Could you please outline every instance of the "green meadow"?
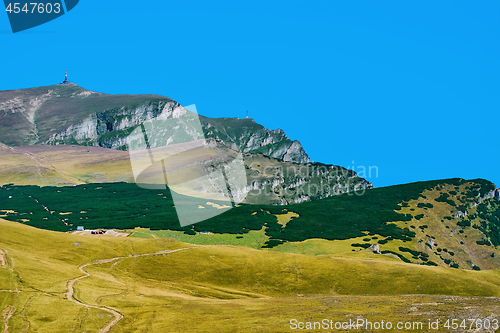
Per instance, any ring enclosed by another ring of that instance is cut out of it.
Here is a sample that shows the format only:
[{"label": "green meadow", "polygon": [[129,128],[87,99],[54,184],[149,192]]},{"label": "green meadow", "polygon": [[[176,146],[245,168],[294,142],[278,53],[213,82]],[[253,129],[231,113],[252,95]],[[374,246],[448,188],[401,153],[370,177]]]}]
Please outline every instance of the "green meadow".
[{"label": "green meadow", "polygon": [[[209,332],[289,332],[291,319],[306,321],[327,319],[341,321],[363,317],[371,320],[420,321],[448,318],[464,319],[470,316],[489,318],[500,310],[500,271],[478,271],[405,264],[397,260],[380,260],[338,257],[334,255],[306,255],[228,245],[193,245],[166,238],[119,238],[107,235],[92,237],[43,230],[0,219],[0,247],[5,253],[5,263],[0,269],[0,329],[13,332],[99,332],[112,323],[109,332],[182,332],[186,331]],[[80,268],[89,275],[74,283],[73,301],[67,300],[68,283],[84,275]],[[111,309],[123,317],[114,324]],[[364,332],[368,330],[358,329],[354,332]]]}]

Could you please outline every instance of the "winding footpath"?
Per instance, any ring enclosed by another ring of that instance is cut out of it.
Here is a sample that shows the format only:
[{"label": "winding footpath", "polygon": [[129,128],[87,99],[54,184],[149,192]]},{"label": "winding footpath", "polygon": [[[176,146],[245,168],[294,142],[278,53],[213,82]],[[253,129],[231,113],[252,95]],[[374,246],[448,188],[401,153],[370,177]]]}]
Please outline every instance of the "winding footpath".
[{"label": "winding footpath", "polygon": [[106,259],[97,260],[91,263],[88,263],[80,266],[79,269],[84,275],[74,279],[68,281],[67,288],[67,292],[65,293],[66,299],[79,305],[84,306],[87,308],[92,308],[97,309],[108,312],[114,316],[114,319],[107,323],[105,327],[103,327],[98,333],[107,333],[124,317],[121,313],[114,309],[109,307],[103,307],[86,304],[78,300],[74,296],[74,285],[78,280],[86,278],[92,275],[85,271],[84,268],[91,265],[97,265],[104,264],[112,262],[123,259],[162,255],[166,255],[180,251],[185,250],[190,248],[180,248],[182,249],[170,250],[165,250],[152,253],[140,254],[133,255]]},{"label": "winding footpath", "polygon": [[[99,333],[108,333],[124,316],[119,312],[111,307],[97,306],[84,303],[75,298],[74,294],[75,292],[74,285],[77,281],[91,276],[92,275],[84,270],[86,266],[105,264],[123,259],[153,256],[166,255],[180,251],[190,249],[188,248],[180,248],[182,249],[170,250],[166,250],[150,253],[132,255],[98,260],[79,266],[78,269],[85,275],[69,280],[67,284],[67,290],[65,294],[67,300],[87,308],[98,309],[110,313],[114,318],[110,321],[104,327],[99,330]],[[5,310],[6,318],[4,318],[4,325],[5,323],[4,333],[8,333],[9,328],[8,323],[15,310],[10,308],[10,306]],[[19,293],[24,291],[14,290],[0,290],[0,292],[6,292]],[[3,256],[4,260],[2,266],[6,266],[5,256]],[[4,252],[0,253],[4,255]]]}]

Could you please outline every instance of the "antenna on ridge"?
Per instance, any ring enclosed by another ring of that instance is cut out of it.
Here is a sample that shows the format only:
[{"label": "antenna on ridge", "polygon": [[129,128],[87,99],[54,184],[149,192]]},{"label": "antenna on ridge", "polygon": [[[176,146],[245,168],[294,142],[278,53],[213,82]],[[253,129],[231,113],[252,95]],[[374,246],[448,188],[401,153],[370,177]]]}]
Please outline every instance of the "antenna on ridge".
[{"label": "antenna on ridge", "polygon": [[248,119],[248,109],[246,112],[246,119]]},{"label": "antenna on ridge", "polygon": [[68,84],[69,83],[68,80],[68,74],[67,69],[66,67],[65,76],[65,81],[64,79],[63,84]]}]

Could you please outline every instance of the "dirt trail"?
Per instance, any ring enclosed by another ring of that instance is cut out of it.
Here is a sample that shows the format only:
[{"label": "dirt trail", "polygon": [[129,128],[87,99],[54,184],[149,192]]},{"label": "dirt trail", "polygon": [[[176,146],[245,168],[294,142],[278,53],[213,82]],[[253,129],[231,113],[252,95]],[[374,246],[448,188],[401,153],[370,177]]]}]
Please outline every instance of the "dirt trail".
[{"label": "dirt trail", "polygon": [[0,248],[0,268],[6,268],[7,262],[5,253]]},{"label": "dirt trail", "polygon": [[[0,318],[3,319],[4,325],[3,333],[7,333],[9,332],[9,328],[8,324],[10,319],[13,315],[16,309],[10,305],[8,305],[4,310],[0,312]],[[0,268],[6,268],[11,270],[10,266],[9,268],[9,263],[7,259],[7,253],[1,249],[0,250]],[[14,290],[0,290],[0,292],[7,292],[18,293],[18,291]]]},{"label": "dirt trail", "polygon": [[80,266],[79,269],[84,275],[74,279],[68,281],[67,286],[67,292],[65,293],[66,299],[79,305],[84,306],[87,308],[92,308],[97,309],[108,312],[114,316],[114,319],[107,323],[105,327],[103,327],[98,333],[106,333],[110,331],[124,316],[116,310],[112,308],[108,307],[103,307],[86,304],[78,300],[74,296],[74,284],[79,280],[91,276],[91,274],[85,271],[84,268],[91,265],[98,265],[112,262],[123,259],[150,256],[162,255],[166,255],[180,251],[185,250],[190,248],[180,248],[182,249],[170,250],[165,250],[152,253],[140,254],[132,255],[128,256],[97,260],[91,263],[88,263]]},{"label": "dirt trail", "polygon": [[14,314],[16,309],[15,308],[11,308],[10,304],[9,306],[7,306],[1,314],[1,317],[4,318],[4,328],[3,333],[7,333],[9,332],[9,328],[8,323],[13,314]]}]

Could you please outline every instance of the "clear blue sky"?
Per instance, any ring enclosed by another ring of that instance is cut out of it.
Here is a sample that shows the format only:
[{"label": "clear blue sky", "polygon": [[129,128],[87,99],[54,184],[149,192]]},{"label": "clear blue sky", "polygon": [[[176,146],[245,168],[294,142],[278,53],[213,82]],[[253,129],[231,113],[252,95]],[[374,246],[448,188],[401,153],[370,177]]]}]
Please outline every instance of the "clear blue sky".
[{"label": "clear blue sky", "polygon": [[299,140],[314,161],[351,167],[358,171],[370,166],[378,166],[378,177],[374,174],[366,178],[378,186],[452,177],[489,179],[500,187],[500,2],[496,1],[236,1],[167,1],[113,1],[81,0],[79,5],[61,18],[25,32],[12,35],[6,13],[0,13],[1,61],[0,90],[47,85],[62,82],[66,66],[72,81],[90,90],[114,94],[158,94],[170,97],[185,105],[196,103],[199,113],[211,117],[244,117],[246,109],[256,121],[271,129],[282,128],[290,138]]}]

